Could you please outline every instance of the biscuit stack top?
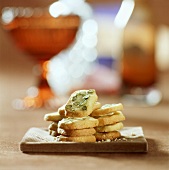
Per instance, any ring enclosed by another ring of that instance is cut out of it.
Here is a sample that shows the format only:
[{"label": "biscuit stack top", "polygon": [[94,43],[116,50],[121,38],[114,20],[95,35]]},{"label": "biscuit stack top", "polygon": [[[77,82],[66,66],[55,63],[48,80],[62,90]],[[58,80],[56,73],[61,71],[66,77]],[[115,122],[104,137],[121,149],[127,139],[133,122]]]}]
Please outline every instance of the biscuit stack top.
[{"label": "biscuit stack top", "polygon": [[109,133],[108,136],[111,139],[115,138],[120,137],[120,133],[116,130],[118,130],[124,126],[116,125],[125,119],[125,118],[121,111],[123,109],[123,105],[119,103],[120,104],[108,104],[101,106],[101,103],[97,101],[98,97],[94,89],[88,90],[78,90],[71,94],[67,102],[54,113],[49,113],[44,116],[44,121],[52,121],[48,128],[51,135],[57,136],[58,141],[63,141],[86,142],[94,142],[97,140],[103,140],[108,138],[103,138],[97,137],[98,135],[105,136],[104,134],[109,132],[101,132],[98,127],[102,127],[109,125],[115,125],[115,127],[110,129],[114,131],[113,136]]},{"label": "biscuit stack top", "polygon": [[65,106],[65,116],[68,117],[84,117],[89,116],[92,112],[94,108],[96,102],[98,98],[97,94],[96,94],[95,90],[91,89],[89,90],[79,90],[72,93],[68,101]]}]

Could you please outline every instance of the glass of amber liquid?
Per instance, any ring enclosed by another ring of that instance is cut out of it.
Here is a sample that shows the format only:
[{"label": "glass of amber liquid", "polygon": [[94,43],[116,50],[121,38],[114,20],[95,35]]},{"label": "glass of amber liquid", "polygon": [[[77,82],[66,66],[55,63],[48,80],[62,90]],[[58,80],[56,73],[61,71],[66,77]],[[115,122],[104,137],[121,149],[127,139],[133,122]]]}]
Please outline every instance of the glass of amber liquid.
[{"label": "glass of amber liquid", "polygon": [[161,101],[161,92],[156,88],[158,71],[157,69],[155,57],[155,32],[156,32],[151,12],[146,2],[142,0],[135,0],[135,8],[131,17],[124,31],[123,48],[123,53],[121,63],[122,90],[123,99],[125,103],[130,105],[149,106],[153,106],[157,104]]},{"label": "glass of amber liquid", "polygon": [[38,65],[39,74],[39,78],[37,86],[33,86],[29,88],[27,96],[20,100],[22,103],[22,109],[39,108],[45,106],[49,106],[49,101],[55,97],[55,95],[50,88],[47,80],[48,66],[50,59],[58,54],[58,53],[67,48],[74,42],[80,23],[80,17],[74,14],[64,15],[60,15],[56,17],[51,16],[49,12],[49,7],[45,8],[26,8],[6,7],[2,12],[2,21],[3,27],[9,34],[18,48],[26,53],[30,56],[30,59],[34,60]]}]

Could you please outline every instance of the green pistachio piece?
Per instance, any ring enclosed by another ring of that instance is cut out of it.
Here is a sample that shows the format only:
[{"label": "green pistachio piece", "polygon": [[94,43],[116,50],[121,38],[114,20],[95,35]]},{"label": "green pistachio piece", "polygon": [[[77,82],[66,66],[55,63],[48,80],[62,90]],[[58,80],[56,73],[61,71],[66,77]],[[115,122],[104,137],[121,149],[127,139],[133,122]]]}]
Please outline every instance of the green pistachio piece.
[{"label": "green pistachio piece", "polygon": [[83,95],[82,94],[78,94],[76,100],[79,101],[82,99]]},{"label": "green pistachio piece", "polygon": [[86,94],[86,92],[80,92],[79,95],[85,96]]},{"label": "green pistachio piece", "polygon": [[79,106],[80,103],[78,102],[74,102],[74,106]]},{"label": "green pistachio piece", "polygon": [[81,106],[85,105],[87,102],[84,98],[80,103]]},{"label": "green pistachio piece", "polygon": [[75,101],[77,98],[77,96],[73,96],[72,101]]},{"label": "green pistachio piece", "polygon": [[87,99],[91,96],[87,94],[88,95],[86,95],[82,98]]},{"label": "green pistachio piece", "polygon": [[87,110],[87,108],[88,107],[84,106],[83,105],[82,110]]},{"label": "green pistachio piece", "polygon": [[65,108],[67,110],[71,110],[72,109],[72,105],[66,105]]},{"label": "green pistachio piece", "polygon": [[75,111],[75,108],[72,108],[71,111]]}]

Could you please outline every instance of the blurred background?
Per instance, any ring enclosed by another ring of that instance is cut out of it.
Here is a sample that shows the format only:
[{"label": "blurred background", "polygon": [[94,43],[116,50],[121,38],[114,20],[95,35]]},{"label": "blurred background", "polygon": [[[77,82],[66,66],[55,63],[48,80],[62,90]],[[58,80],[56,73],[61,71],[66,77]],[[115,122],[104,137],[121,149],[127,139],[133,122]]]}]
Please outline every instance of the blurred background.
[{"label": "blurred background", "polygon": [[[163,0],[113,0],[89,0],[85,1],[81,0],[68,0],[73,7],[74,13],[80,16],[81,20],[81,24],[75,40],[69,48],[65,49],[53,57],[48,67],[49,70],[47,80],[50,86],[56,95],[61,96],[66,95],[76,89],[89,88],[95,88],[99,94],[114,95],[123,96],[130,93],[138,96],[143,95],[141,100],[145,99],[145,95],[148,93],[150,98],[156,99],[148,102],[153,105],[157,103],[161,100],[161,92],[158,91],[158,84],[161,79],[160,77],[164,75],[168,78],[169,74],[169,1]],[[18,49],[11,40],[11,38],[4,29],[1,22],[0,29],[0,93],[4,95],[8,94],[11,101],[17,97],[25,96],[25,90],[36,83],[37,68],[32,69],[35,64],[34,60],[30,59],[28,54]],[[30,7],[34,8],[41,7],[46,7],[58,1],[50,0],[31,0],[27,1],[17,0],[0,0],[0,12],[5,7]],[[5,84],[10,87],[4,89]],[[66,4],[68,1],[61,0]],[[153,88],[153,93],[149,93]],[[0,100],[4,100],[1,96]],[[138,100],[138,97],[133,99]]]}]

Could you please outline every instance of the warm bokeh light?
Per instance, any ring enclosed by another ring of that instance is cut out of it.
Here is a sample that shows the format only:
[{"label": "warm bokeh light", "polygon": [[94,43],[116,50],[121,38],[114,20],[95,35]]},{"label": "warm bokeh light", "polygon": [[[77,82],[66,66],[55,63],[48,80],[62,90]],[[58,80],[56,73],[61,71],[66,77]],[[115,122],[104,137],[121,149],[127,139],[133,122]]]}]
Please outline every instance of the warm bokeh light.
[{"label": "warm bokeh light", "polygon": [[11,8],[9,7],[7,7],[3,9],[2,13],[2,17],[1,18],[3,23],[6,24],[10,23],[14,18],[15,17],[14,14],[14,10]]}]

